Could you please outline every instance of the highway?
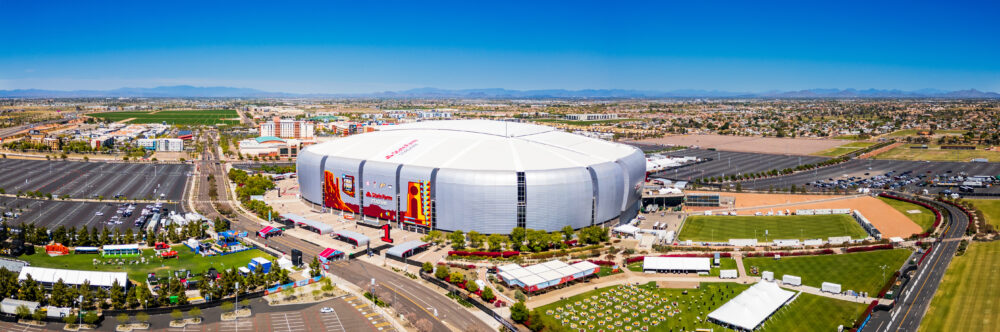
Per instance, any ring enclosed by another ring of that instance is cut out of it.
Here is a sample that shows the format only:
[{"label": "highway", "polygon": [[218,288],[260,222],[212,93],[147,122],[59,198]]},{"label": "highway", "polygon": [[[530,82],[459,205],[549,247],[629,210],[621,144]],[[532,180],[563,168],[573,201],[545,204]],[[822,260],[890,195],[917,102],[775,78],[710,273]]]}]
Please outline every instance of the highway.
[{"label": "highway", "polygon": [[953,206],[945,204],[939,204],[945,207],[944,215],[948,216],[949,222],[940,242],[934,244],[930,254],[925,257],[922,263],[914,273],[914,276],[899,295],[893,308],[888,311],[874,311],[872,317],[864,331],[917,331],[936,291],[950,263],[956,252],[962,238],[965,234],[969,219],[961,210]]},{"label": "highway", "polygon": [[[401,275],[359,260],[338,263],[330,268],[329,272],[363,289],[370,289],[371,279],[376,278],[376,294],[396,294],[393,309],[400,313],[415,313],[418,320],[424,318],[434,324],[434,331],[458,330],[463,331],[489,331],[493,330],[476,316],[453,300],[430,289],[418,282]],[[224,217],[211,203],[208,195],[207,174],[214,174],[219,196],[216,206],[234,211],[236,217],[231,219],[231,228],[240,231],[248,231],[251,235],[262,227],[255,220],[244,215],[232,205],[235,199],[231,198],[224,181],[228,181],[221,165],[215,164],[219,159],[214,144],[205,144],[206,150],[198,162],[200,171],[197,197],[194,201],[195,208],[208,218]],[[303,262],[309,262],[324,248],[299,238],[287,235],[270,238],[263,242],[268,247],[287,254],[294,248],[303,251]],[[202,136],[215,142],[216,134],[205,132]]]}]

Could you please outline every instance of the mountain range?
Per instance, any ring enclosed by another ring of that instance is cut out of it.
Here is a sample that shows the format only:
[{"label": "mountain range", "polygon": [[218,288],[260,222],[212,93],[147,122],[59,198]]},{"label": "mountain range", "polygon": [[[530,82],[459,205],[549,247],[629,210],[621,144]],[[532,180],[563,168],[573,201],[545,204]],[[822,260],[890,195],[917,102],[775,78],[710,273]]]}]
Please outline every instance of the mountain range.
[{"label": "mountain range", "polygon": [[362,97],[391,98],[459,98],[506,99],[517,98],[532,99],[551,98],[578,99],[595,98],[852,98],[979,98],[1000,99],[1000,94],[973,89],[953,91],[933,89],[924,89],[911,91],[875,89],[812,89],[793,91],[740,92],[712,90],[681,90],[663,91],[620,89],[595,89],[573,90],[558,89],[538,90],[514,90],[498,88],[474,89],[453,89],[421,88],[398,91],[348,94],[304,94],[280,92],[271,92],[247,88],[223,87],[200,87],[185,85],[148,88],[122,88],[110,90],[75,90],[69,91],[30,89],[0,90],[0,97],[7,98],[85,98],[120,97],[163,98],[167,97],[218,98],[230,97],[239,98],[339,98]]}]

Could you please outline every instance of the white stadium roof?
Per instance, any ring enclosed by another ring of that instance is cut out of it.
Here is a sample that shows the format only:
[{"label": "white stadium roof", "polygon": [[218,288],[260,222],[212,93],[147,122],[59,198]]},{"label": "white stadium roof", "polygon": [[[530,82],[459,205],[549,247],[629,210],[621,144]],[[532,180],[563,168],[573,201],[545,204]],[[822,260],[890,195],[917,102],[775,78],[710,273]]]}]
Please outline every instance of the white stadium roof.
[{"label": "white stadium roof", "polygon": [[436,168],[487,170],[506,171],[542,170],[581,167],[608,162],[612,162],[636,152],[634,147],[559,131],[553,127],[521,123],[484,120],[450,120],[420,122],[380,127],[380,131],[350,136],[311,146],[307,149],[317,154],[361,160],[368,160]]},{"label": "white stadium roof", "polygon": [[738,295],[708,315],[712,319],[747,330],[753,330],[772,314],[792,298],[796,293],[781,289],[774,282],[760,281]]}]

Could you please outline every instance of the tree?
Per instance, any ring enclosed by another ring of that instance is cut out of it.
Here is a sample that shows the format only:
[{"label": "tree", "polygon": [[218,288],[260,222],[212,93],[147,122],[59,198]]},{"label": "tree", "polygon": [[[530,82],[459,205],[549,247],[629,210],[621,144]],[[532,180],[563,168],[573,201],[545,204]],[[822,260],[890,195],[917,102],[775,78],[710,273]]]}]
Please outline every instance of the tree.
[{"label": "tree", "polygon": [[435,277],[442,280],[446,278],[449,274],[449,269],[447,266],[441,265],[443,266],[438,266],[438,267],[435,272]]},{"label": "tree", "polygon": [[188,315],[191,317],[200,317],[202,313],[200,308],[196,307],[194,307],[189,310]]},{"label": "tree", "polygon": [[511,230],[510,237],[511,243],[513,244],[512,249],[515,250],[520,250],[521,246],[525,242],[527,232],[526,232],[525,228],[521,227],[516,227]]},{"label": "tree", "polygon": [[31,315],[31,311],[28,307],[24,305],[19,305],[15,310],[15,314],[18,318],[23,319],[25,319]]},{"label": "tree", "polygon": [[464,275],[460,272],[456,271],[449,274],[449,281],[453,283],[458,284],[462,283],[464,280]]},{"label": "tree", "polygon": [[63,317],[63,322],[67,324],[68,325],[74,325],[77,321],[77,317],[73,315],[68,315]]},{"label": "tree", "polygon": [[228,312],[233,310],[234,306],[232,302],[227,301],[223,303],[222,303],[220,307],[223,312]]},{"label": "tree", "polygon": [[467,290],[472,293],[474,293],[479,290],[478,284],[473,280],[470,280],[470,281],[466,283],[466,290]]},{"label": "tree", "polygon": [[414,325],[419,332],[429,332],[433,330],[433,325],[430,321],[425,318],[421,318],[421,319],[414,323]]},{"label": "tree", "polygon": [[492,234],[488,236],[487,241],[489,246],[489,250],[494,252],[502,250],[502,245],[505,239],[504,235],[496,234]]},{"label": "tree", "polygon": [[130,319],[129,315],[125,313],[122,313],[115,316],[116,321],[120,324],[126,324],[129,320]]},{"label": "tree", "polygon": [[528,317],[529,312],[526,306],[523,301],[519,301],[511,307],[510,312],[510,318],[514,321],[518,323],[523,323]]},{"label": "tree", "polygon": [[481,295],[482,299],[488,302],[492,302],[492,301],[495,297],[495,296],[491,288],[487,287],[485,287]]},{"label": "tree", "polygon": [[422,271],[426,273],[429,273],[433,271],[433,264],[429,262],[424,262],[422,265]]},{"label": "tree", "polygon": [[112,303],[112,307],[116,310],[119,310],[123,308],[125,304],[125,296],[123,288],[119,284],[117,280],[115,280],[112,285],[110,295]]},{"label": "tree", "polygon": [[95,311],[91,311],[84,315],[83,319],[85,323],[92,325],[97,322],[99,318]]},{"label": "tree", "polygon": [[470,246],[474,248],[481,248],[484,241],[485,235],[480,234],[476,231],[471,231],[468,233],[469,243],[470,241]]},{"label": "tree", "polygon": [[179,319],[183,318],[183,313],[178,309],[173,309],[170,314],[172,318],[176,319],[174,320],[181,320]]},{"label": "tree", "polygon": [[137,320],[142,323],[146,323],[148,322],[150,318],[149,314],[148,314],[144,312],[140,312],[135,315],[136,320]]},{"label": "tree", "polygon": [[451,242],[452,249],[459,250],[465,247],[466,238],[464,233],[460,230],[457,230],[448,235],[448,238]]},{"label": "tree", "polygon": [[46,315],[46,311],[42,308],[38,308],[31,315],[33,319],[37,321],[41,321],[45,319]]},{"label": "tree", "polygon": [[563,241],[569,241],[573,239],[574,231],[572,227],[573,226],[565,225],[561,230],[561,232],[563,236]]}]

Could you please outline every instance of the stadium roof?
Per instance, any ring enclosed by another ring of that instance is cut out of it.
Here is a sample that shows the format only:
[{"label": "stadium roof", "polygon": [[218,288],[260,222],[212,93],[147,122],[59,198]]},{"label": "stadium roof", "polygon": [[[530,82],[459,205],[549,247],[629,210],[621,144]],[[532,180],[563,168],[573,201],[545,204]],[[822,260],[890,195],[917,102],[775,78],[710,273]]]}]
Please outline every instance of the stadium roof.
[{"label": "stadium roof", "polygon": [[747,330],[753,330],[795,295],[794,292],[781,289],[773,282],[761,281],[752,286],[708,315],[712,319]]},{"label": "stadium roof", "polygon": [[580,167],[607,162],[612,162],[634,153],[637,148],[560,131],[551,127],[531,124],[484,120],[447,120],[443,121],[428,121],[382,127],[379,131],[351,136],[311,146],[305,150],[316,154],[363,160],[370,160],[419,166],[441,168],[508,171],[541,170]]},{"label": "stadium roof", "polygon": [[33,279],[39,282],[56,284],[61,278],[66,285],[80,285],[89,280],[91,286],[107,287],[111,287],[116,279],[119,285],[125,287],[128,283],[127,273],[123,272],[105,272],[95,271],[73,270],[56,269],[25,266],[21,271],[17,280],[24,280],[30,274]]}]

